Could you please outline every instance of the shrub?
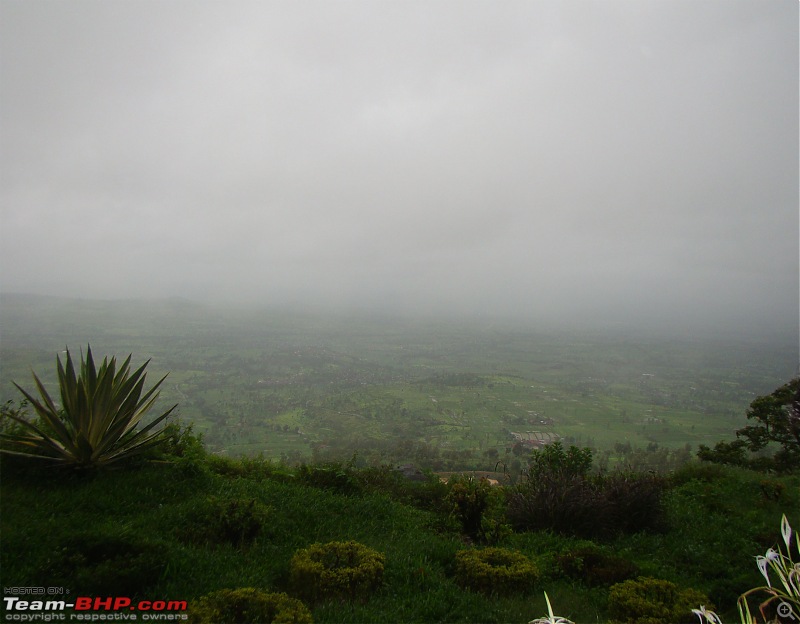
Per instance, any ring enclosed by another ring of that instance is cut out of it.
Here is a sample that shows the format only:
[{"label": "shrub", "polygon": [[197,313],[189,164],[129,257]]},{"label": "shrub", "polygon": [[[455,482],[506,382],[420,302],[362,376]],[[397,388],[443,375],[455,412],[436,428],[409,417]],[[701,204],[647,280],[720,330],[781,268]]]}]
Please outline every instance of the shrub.
[{"label": "shrub", "polygon": [[689,462],[681,467],[669,476],[669,482],[671,486],[680,486],[692,481],[698,481],[710,483],[718,480],[724,477],[726,473],[724,468],[717,464],[711,463]]},{"label": "shrub", "polygon": [[213,592],[201,598],[191,606],[188,612],[188,621],[197,624],[254,624],[312,624],[313,619],[309,610],[302,602],[283,593],[269,593],[253,588],[240,588],[236,589],[225,589]]},{"label": "shrub", "polygon": [[284,467],[260,456],[232,458],[213,454],[208,455],[204,464],[212,473],[228,477],[241,477],[255,479],[269,479],[284,482],[290,482],[294,480],[294,476]]},{"label": "shrub", "polygon": [[561,442],[557,441],[533,452],[530,460],[529,475],[532,480],[536,480],[544,476],[555,475],[566,477],[587,477],[592,466],[593,456],[590,448],[580,448],[573,446],[565,450]]},{"label": "shrub", "polygon": [[[5,404],[0,405],[0,433],[7,435],[23,435],[26,431],[26,426],[20,423],[21,420],[27,420],[27,415],[28,401],[24,399],[16,403],[12,400],[8,400]],[[41,421],[34,423],[42,427]]]},{"label": "shrub", "polygon": [[458,520],[465,535],[474,540],[486,543],[494,543],[510,532],[510,528],[505,522],[505,500],[502,489],[491,486],[486,478],[463,477],[452,476],[449,483],[450,489],[445,499],[445,503],[449,506],[451,514]]},{"label": "shrub", "polygon": [[623,558],[605,553],[594,547],[589,546],[575,549],[555,557],[560,569],[567,577],[584,582],[587,586],[609,586],[637,576],[639,572],[638,567],[632,562]]},{"label": "shrub", "polygon": [[531,480],[518,484],[509,496],[508,509],[508,517],[513,527],[518,530],[551,530],[557,533],[591,538],[605,536],[612,532],[612,515],[609,509],[609,503],[595,485],[587,479],[577,476],[566,476],[549,474],[541,476],[535,481]]},{"label": "shrub", "polygon": [[193,423],[183,427],[182,422],[176,421],[164,426],[162,432],[162,443],[158,446],[159,455],[164,458],[171,459],[179,459],[189,461],[198,461],[206,458],[206,451],[202,441],[203,435],[195,433]]},{"label": "shrub", "polygon": [[573,470],[544,471],[539,469],[535,478],[531,476],[528,480],[517,485],[510,495],[507,513],[513,527],[519,530],[551,530],[558,533],[589,538],[605,538],[621,532],[630,533],[661,528],[664,513],[661,503],[661,497],[665,487],[665,481],[655,475],[643,475],[630,472],[593,476]]},{"label": "shrub", "polygon": [[317,543],[295,553],[290,563],[290,583],[297,595],[312,601],[337,599],[353,601],[357,599],[365,600],[382,585],[385,561],[384,555],[362,544],[353,541],[322,544]]},{"label": "shrub", "polygon": [[783,497],[785,489],[784,484],[778,481],[765,479],[760,482],[759,485],[763,499],[767,501],[780,501]]},{"label": "shrub", "polygon": [[85,359],[81,358],[80,371],[77,375],[69,350],[66,355],[66,369],[57,356],[57,367],[61,404],[59,409],[34,372],[33,376],[39,395],[39,400],[18,385],[14,384],[34,409],[39,419],[37,423],[29,420],[22,413],[9,410],[3,411],[3,417],[10,418],[23,427],[23,431],[2,432],[0,437],[4,442],[1,452],[51,461],[64,466],[87,468],[104,466],[141,455],[164,441],[162,431],[153,429],[173,411],[174,406],[140,429],[138,425],[158,397],[157,389],[167,376],[142,396],[146,375],[144,371],[149,361],[133,372],[130,371],[130,354],[117,372],[116,358],[104,359],[99,369],[95,367],[90,346]]},{"label": "shrub", "polygon": [[456,553],[455,570],[456,581],[460,586],[485,594],[503,594],[524,593],[530,591],[539,578],[539,570],[523,553],[502,548],[490,547],[492,548],[463,550]]},{"label": "shrub", "polygon": [[67,538],[51,560],[47,562],[47,570],[41,571],[56,584],[67,586],[74,592],[90,592],[95,595],[141,595],[158,581],[165,566],[164,548],[162,544],[127,535],[112,535],[104,533],[84,533]]},{"label": "shrub", "polygon": [[397,501],[423,510],[448,513],[449,509],[445,510],[444,500],[449,490],[447,485],[434,475],[427,475],[426,481],[412,481],[391,465],[384,465],[376,467],[367,467],[357,471],[353,475],[362,490],[384,494]]},{"label": "shrub", "polygon": [[610,519],[605,502],[589,476],[592,463],[591,449],[572,446],[566,451],[559,441],[533,452],[530,461],[528,478],[514,489],[509,499],[508,516],[514,528],[520,530],[535,530],[550,529],[561,533],[591,537],[608,533]]},{"label": "shrub", "polygon": [[215,544],[228,543],[234,546],[241,547],[251,543],[260,535],[269,515],[269,508],[255,500],[229,499],[219,499],[215,497],[209,497],[200,506],[193,509],[187,514],[183,525],[179,531],[179,537],[187,542],[202,544]]},{"label": "shrub", "polygon": [[645,474],[630,472],[617,472],[597,478],[603,496],[608,502],[611,515],[611,524],[613,532],[634,533],[649,530],[660,530],[664,522],[664,510],[662,504],[662,495],[666,487],[666,479],[654,474]]},{"label": "shrub", "polygon": [[682,624],[696,621],[693,610],[698,604],[709,605],[708,597],[695,589],[682,589],[672,582],[648,577],[640,577],[635,580],[629,580],[613,585],[609,591],[609,613],[612,621],[627,624]]},{"label": "shrub", "polygon": [[339,464],[333,463],[325,465],[312,465],[302,464],[297,471],[297,479],[302,483],[316,488],[334,491],[344,494],[355,494],[360,490],[358,482],[353,478],[350,468]]}]

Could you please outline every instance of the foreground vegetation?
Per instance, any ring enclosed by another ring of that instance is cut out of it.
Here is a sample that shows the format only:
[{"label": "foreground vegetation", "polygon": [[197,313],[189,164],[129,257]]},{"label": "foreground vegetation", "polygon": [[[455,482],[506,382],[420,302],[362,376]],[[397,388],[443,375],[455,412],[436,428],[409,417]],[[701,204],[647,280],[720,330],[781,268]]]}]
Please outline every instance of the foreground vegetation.
[{"label": "foreground vegetation", "polygon": [[[737,596],[761,580],[752,556],[778,544],[781,514],[800,508],[798,476],[767,476],[737,467],[690,463],[662,480],[660,521],[652,525],[581,538],[581,524],[500,531],[497,526],[510,523],[508,503],[519,490],[487,487],[483,482],[463,478],[447,485],[434,477],[415,483],[390,467],[359,469],[339,464],[292,468],[263,459],[233,460],[207,454],[193,435],[172,426],[162,463],[148,462],[118,470],[57,472],[8,455],[2,458],[2,565],[4,586],[62,586],[74,595],[119,595],[158,600],[186,600],[190,606],[210,604],[205,596],[223,590],[251,588],[301,599],[316,622],[525,622],[548,611],[542,591],[546,591],[557,613],[576,622],[606,622],[613,618],[614,595],[633,589],[619,584],[642,577],[673,584],[679,592],[691,590],[690,597],[704,596],[728,622],[736,619]],[[379,581],[354,599],[316,597],[293,582],[292,562],[303,549],[332,542],[355,542],[380,553],[382,569]],[[524,584],[512,579],[485,584],[471,579],[463,551],[484,551],[493,547],[524,557]],[[477,508],[484,526],[471,532],[468,514]],[[566,450],[549,465],[563,469]],[[788,517],[794,526],[800,526],[796,512]],[[483,506],[484,493],[494,500]]]}]

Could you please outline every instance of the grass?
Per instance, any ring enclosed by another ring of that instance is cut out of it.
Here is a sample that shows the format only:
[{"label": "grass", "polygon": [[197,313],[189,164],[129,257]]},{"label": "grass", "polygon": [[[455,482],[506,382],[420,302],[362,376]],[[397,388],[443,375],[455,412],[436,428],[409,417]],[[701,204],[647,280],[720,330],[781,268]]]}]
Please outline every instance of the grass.
[{"label": "grass", "polygon": [[[355,540],[386,554],[385,586],[369,601],[352,603],[328,602],[311,607],[316,622],[525,622],[547,611],[542,591],[547,591],[556,613],[578,622],[605,622],[608,588],[588,587],[563,575],[556,564],[556,556],[592,542],[543,532],[510,534],[498,544],[529,556],[542,573],[541,580],[527,591],[507,597],[484,596],[459,587],[453,579],[455,552],[467,547],[454,522],[436,510],[443,486],[415,485],[386,473],[351,470],[347,492],[314,487],[298,481],[294,471],[264,460],[205,459],[72,476],[42,469],[32,470],[17,460],[3,459],[0,561],[4,586],[63,586],[95,595],[101,586],[143,598],[196,601],[201,596],[217,589],[253,586],[270,591],[288,591],[288,564],[295,551],[315,542]],[[635,562],[644,573],[708,593],[726,620],[734,621],[736,596],[760,582],[752,558],[777,542],[781,512],[788,512],[792,526],[800,526],[800,519],[790,513],[800,507],[800,477],[775,478],[733,468],[690,464],[673,475],[666,500],[668,520],[665,532],[620,536],[598,546]],[[179,538],[196,511],[207,508],[209,499],[224,501],[256,501],[267,513],[262,532],[248,544],[194,542]]]}]

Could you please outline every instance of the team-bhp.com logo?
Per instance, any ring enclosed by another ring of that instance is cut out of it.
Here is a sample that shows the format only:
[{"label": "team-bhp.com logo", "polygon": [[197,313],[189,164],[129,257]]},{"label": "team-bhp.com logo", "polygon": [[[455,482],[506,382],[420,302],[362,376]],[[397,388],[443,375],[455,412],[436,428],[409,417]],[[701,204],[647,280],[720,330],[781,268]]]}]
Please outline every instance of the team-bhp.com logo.
[{"label": "team-bhp.com logo", "polygon": [[[134,602],[131,598],[122,596],[112,597],[92,597],[80,596],[69,602],[65,600],[44,600],[31,597],[3,596],[5,611],[5,621],[22,622],[82,621],[171,621],[188,619],[186,601],[144,600]],[[71,613],[63,613],[70,609]]]}]

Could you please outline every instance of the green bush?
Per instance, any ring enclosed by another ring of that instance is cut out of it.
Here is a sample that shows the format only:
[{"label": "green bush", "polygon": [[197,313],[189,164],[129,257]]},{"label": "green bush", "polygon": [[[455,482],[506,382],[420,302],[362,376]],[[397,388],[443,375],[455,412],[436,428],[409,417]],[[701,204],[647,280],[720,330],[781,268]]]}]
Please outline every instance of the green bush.
[{"label": "green bush", "polygon": [[485,594],[504,594],[525,593],[531,591],[539,578],[539,570],[523,553],[502,548],[490,547],[492,548],[463,550],[456,553],[455,570],[456,582],[461,586]]},{"label": "green bush", "polygon": [[211,473],[223,476],[230,477],[261,479],[269,479],[282,482],[289,482],[294,481],[294,476],[284,467],[260,456],[232,458],[209,453],[206,459],[205,464]]},{"label": "green bush", "polygon": [[184,425],[179,421],[174,421],[165,425],[162,430],[162,442],[157,448],[156,457],[172,460],[179,460],[199,462],[206,457],[206,451],[202,441],[203,435],[194,433],[194,424]]},{"label": "green bush", "polygon": [[411,481],[393,466],[383,465],[376,467],[366,467],[355,472],[353,476],[364,491],[381,493],[388,496],[393,500],[421,509],[445,513],[449,512],[444,502],[449,490],[447,484],[442,482],[436,475],[428,475],[426,481]]},{"label": "green bush", "polygon": [[765,479],[759,482],[762,498],[766,501],[781,501],[783,498],[785,490],[784,484],[778,481],[767,479]]},{"label": "green bush", "polygon": [[269,593],[253,588],[239,588],[237,589],[225,589],[213,592],[201,598],[190,606],[188,613],[188,621],[195,624],[313,624],[313,619],[309,610],[302,602],[283,593]]},{"label": "green bush", "polygon": [[46,564],[46,569],[41,571],[52,583],[69,587],[74,592],[91,593],[95,595],[144,595],[146,590],[157,583],[166,564],[163,544],[132,536],[101,533],[81,533],[65,539],[61,547]]},{"label": "green bush", "polygon": [[713,482],[722,478],[726,475],[726,471],[724,467],[718,464],[710,463],[690,462],[685,464],[669,476],[669,484],[673,486],[680,486],[692,481]]},{"label": "green bush", "polygon": [[357,599],[365,600],[382,585],[385,562],[384,555],[362,544],[353,541],[322,544],[317,543],[295,553],[290,563],[290,584],[297,595],[314,602],[322,600],[337,599],[353,601]]},{"label": "green bush", "polygon": [[639,573],[638,567],[632,562],[624,558],[606,553],[594,547],[589,546],[573,549],[555,558],[562,573],[569,578],[581,581],[590,587],[597,586],[609,586],[636,577]]},{"label": "green bush", "polygon": [[505,522],[505,497],[501,488],[491,486],[487,478],[461,477],[454,475],[449,482],[449,491],[445,499],[446,505],[450,508],[450,512],[460,524],[464,534],[473,540],[486,543],[495,543],[510,532],[510,528]]},{"label": "green bush", "polygon": [[304,484],[317,488],[333,491],[344,494],[357,494],[360,490],[359,483],[354,477],[350,468],[337,463],[322,465],[312,465],[302,464],[298,469],[296,474],[297,480]]},{"label": "green bush", "polygon": [[254,499],[247,500],[237,499],[220,499],[216,497],[208,497],[201,505],[193,509],[187,514],[178,536],[184,541],[200,544],[219,544],[226,543],[239,547],[252,543],[261,533],[269,515],[269,508]]},{"label": "green bush", "polygon": [[551,530],[557,533],[591,538],[608,536],[613,530],[612,514],[609,508],[609,502],[592,482],[583,477],[570,475],[549,474],[540,476],[537,480],[528,480],[517,485],[510,495],[508,505],[508,517],[514,529],[524,531]]},{"label": "green bush", "polygon": [[662,504],[662,495],[666,488],[666,480],[662,477],[654,474],[625,471],[627,472],[616,472],[595,478],[604,498],[608,501],[611,518],[610,522],[613,532],[630,534],[646,531],[660,530],[664,528],[665,520],[665,511]]},{"label": "green bush", "polygon": [[696,617],[692,610],[703,604],[709,609],[713,609],[707,596],[695,589],[682,589],[672,582],[648,577],[640,577],[635,580],[629,580],[613,585],[609,591],[609,613],[612,621],[622,624],[676,624],[693,623]]},{"label": "green bush", "polygon": [[542,477],[557,475],[563,477],[576,477],[587,478],[591,469],[593,459],[591,449],[572,446],[568,449],[564,449],[560,441],[556,441],[538,450],[534,451],[530,459],[529,474],[530,479],[534,481]]},{"label": "green bush", "polygon": [[553,472],[539,472],[536,478],[532,477],[516,486],[509,496],[507,517],[516,530],[551,530],[558,533],[588,538],[608,538],[620,533],[631,533],[662,529],[664,512],[661,501],[666,482],[660,477],[627,472],[593,476],[558,470]]}]

